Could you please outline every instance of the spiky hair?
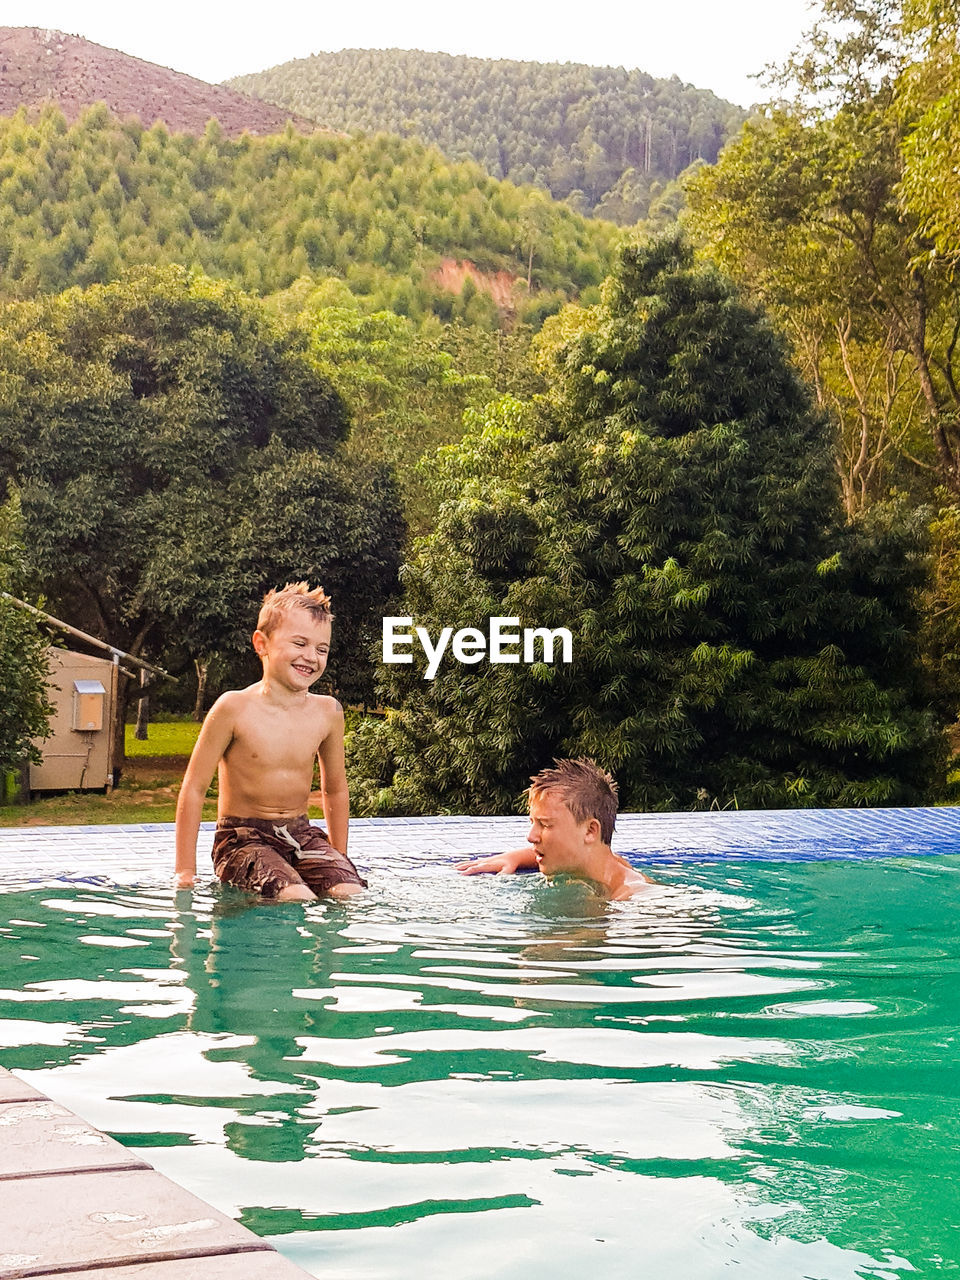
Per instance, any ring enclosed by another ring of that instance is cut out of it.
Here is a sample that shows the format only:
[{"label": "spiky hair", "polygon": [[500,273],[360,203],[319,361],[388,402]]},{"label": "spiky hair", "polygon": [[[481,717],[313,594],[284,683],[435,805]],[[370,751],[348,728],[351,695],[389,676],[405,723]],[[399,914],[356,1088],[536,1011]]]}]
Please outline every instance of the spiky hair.
[{"label": "spiky hair", "polygon": [[279,589],[271,589],[265,596],[258,616],[257,629],[266,635],[271,634],[276,628],[282,616],[294,609],[303,609],[308,611],[314,621],[332,620],[333,616],[330,599],[321,587],[311,588],[306,581],[292,583],[288,583]]},{"label": "spiky hair", "polygon": [[554,760],[555,767],[543,769],[531,778],[528,795],[531,799],[539,795],[556,794],[579,825],[593,817],[599,821],[603,844],[610,845],[614,831],[618,805],[618,787],[611,774],[602,769],[591,758]]}]

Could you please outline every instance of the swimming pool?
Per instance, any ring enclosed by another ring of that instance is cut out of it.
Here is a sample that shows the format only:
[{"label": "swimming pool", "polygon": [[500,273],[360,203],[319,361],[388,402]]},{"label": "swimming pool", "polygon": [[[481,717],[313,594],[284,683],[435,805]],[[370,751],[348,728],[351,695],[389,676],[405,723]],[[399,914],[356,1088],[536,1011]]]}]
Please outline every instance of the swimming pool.
[{"label": "swimming pool", "polygon": [[174,895],[160,874],[120,887],[91,881],[8,882],[0,915],[0,1062],[142,1154],[163,1172],[266,1237],[300,1266],[324,1277],[556,1277],[591,1267],[602,1276],[851,1278],[931,1275],[960,1268],[957,1075],[960,855],[791,862],[742,859],[676,862],[655,868],[664,886],[642,899],[606,907],[580,885],[547,885],[536,877],[461,879],[449,866],[387,851],[366,858],[373,891],[349,906],[254,905],[229,891]]}]

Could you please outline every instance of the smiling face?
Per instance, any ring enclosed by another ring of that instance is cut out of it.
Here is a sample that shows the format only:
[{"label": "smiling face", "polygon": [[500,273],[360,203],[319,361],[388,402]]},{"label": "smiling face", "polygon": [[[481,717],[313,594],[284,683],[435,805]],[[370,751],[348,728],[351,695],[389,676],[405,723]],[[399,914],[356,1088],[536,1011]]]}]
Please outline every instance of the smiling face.
[{"label": "smiling face", "polygon": [[315,618],[309,610],[297,608],[283,613],[268,635],[258,629],[253,636],[254,647],[263,663],[265,677],[293,691],[299,690],[306,691],[324,672],[330,651],[331,625],[329,618]]},{"label": "smiling face", "polygon": [[598,848],[599,822],[592,817],[579,824],[558,795],[552,792],[543,793],[531,792],[529,803],[531,827],[527,839],[535,851],[539,870],[548,877],[560,873],[576,873],[581,870],[587,857]]}]

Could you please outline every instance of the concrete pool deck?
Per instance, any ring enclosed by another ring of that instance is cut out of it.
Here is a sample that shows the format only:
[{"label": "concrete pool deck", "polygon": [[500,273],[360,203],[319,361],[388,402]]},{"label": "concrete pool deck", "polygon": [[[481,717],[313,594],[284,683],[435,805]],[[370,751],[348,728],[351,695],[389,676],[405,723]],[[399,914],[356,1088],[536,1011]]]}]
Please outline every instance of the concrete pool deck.
[{"label": "concrete pool deck", "polygon": [[[722,859],[796,861],[960,853],[960,807],[937,808],[739,811],[625,814],[619,816],[613,848],[643,865]],[[28,826],[0,829],[0,882],[93,877],[120,884],[173,877],[173,824],[144,824],[118,826],[50,827]],[[529,824],[521,817],[445,817],[352,819],[350,855],[359,864],[389,860],[408,867],[444,866],[457,859],[496,853],[524,844]],[[204,823],[198,840],[198,872],[201,878],[213,876],[210,855],[214,824]]]},{"label": "concrete pool deck", "polygon": [[5,1280],[47,1276],[74,1277],[104,1275],[121,1280],[301,1280],[308,1274],[278,1254],[269,1243],[164,1177],[134,1153],[0,1067],[0,1276]]}]

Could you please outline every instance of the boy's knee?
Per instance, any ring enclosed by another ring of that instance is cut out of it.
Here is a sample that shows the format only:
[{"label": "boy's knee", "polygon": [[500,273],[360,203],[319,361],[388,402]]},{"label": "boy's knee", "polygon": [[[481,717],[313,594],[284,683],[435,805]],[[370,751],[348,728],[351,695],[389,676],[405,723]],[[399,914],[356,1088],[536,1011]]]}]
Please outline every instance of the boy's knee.
[{"label": "boy's knee", "polygon": [[306,901],[315,900],[317,895],[306,885],[302,883],[295,883],[284,886],[276,896],[276,901]]},{"label": "boy's knee", "polygon": [[364,891],[364,886],[357,883],[349,882],[341,882],[330,887],[329,896],[338,899],[345,899],[351,897]]}]

